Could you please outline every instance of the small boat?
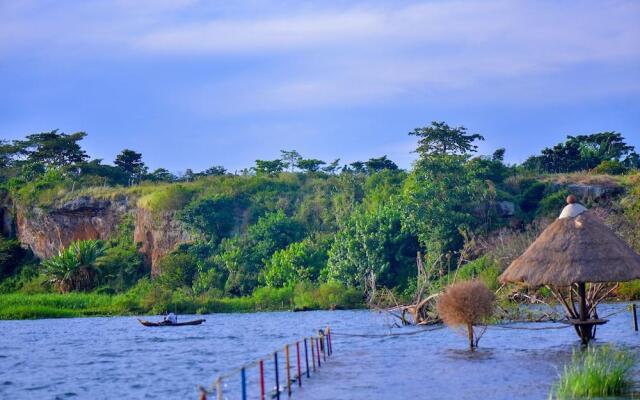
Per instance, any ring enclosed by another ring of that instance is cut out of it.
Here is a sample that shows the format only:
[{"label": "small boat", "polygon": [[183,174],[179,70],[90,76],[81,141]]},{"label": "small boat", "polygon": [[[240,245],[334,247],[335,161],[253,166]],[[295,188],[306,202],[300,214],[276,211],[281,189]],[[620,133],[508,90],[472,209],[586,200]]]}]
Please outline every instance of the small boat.
[{"label": "small boat", "polygon": [[143,325],[149,327],[153,327],[176,326],[180,326],[199,325],[206,321],[205,319],[201,319],[184,322],[175,323],[175,324],[164,321],[160,322],[152,322],[144,320],[138,319],[139,322]]}]

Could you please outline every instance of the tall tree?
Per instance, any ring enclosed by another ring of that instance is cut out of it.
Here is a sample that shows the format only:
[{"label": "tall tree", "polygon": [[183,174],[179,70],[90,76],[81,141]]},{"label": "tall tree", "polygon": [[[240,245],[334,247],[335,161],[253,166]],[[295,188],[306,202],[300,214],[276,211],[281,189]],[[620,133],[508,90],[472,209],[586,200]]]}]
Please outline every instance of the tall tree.
[{"label": "tall tree", "polygon": [[408,134],[419,137],[418,146],[416,150],[423,158],[432,155],[441,155],[445,154],[456,155],[463,155],[477,151],[477,146],[472,143],[478,140],[484,140],[483,136],[479,134],[468,134],[466,128],[462,126],[456,127],[451,127],[444,122],[433,121],[430,126],[415,129]]},{"label": "tall tree", "polygon": [[306,172],[317,172],[320,168],[321,166],[327,164],[324,161],[316,159],[301,159],[300,161],[299,159],[297,166],[302,170]]},{"label": "tall tree", "polygon": [[290,172],[293,172],[296,167],[298,167],[298,162],[303,159],[299,152],[295,150],[285,151],[287,150],[281,150],[281,159],[284,163],[284,167],[290,169]]},{"label": "tall tree", "polygon": [[129,177],[130,184],[135,181],[139,181],[143,175],[147,173],[147,168],[142,159],[142,154],[129,149],[125,149],[119,154],[118,154],[114,162],[115,165],[119,167],[126,172]]},{"label": "tall tree", "polygon": [[286,163],[279,159],[274,160],[255,160],[256,165],[254,168],[257,174],[270,175],[276,175],[283,171],[286,166]]},{"label": "tall tree", "polygon": [[223,166],[217,165],[216,166],[210,167],[201,173],[205,176],[220,176],[225,175],[227,171]]},{"label": "tall tree", "polygon": [[333,161],[326,166],[322,168],[323,171],[330,174],[334,174],[338,168],[339,167],[340,159],[338,158]]},{"label": "tall tree", "polygon": [[381,171],[386,169],[393,170],[397,170],[398,166],[392,161],[388,159],[386,155],[378,158],[372,158],[365,162],[365,167],[366,165],[367,172],[371,173]]},{"label": "tall tree", "polygon": [[14,144],[22,155],[24,155],[29,163],[38,163],[46,166],[63,167],[83,162],[88,156],[78,143],[86,136],[86,132],[77,132],[72,134],[58,133],[58,129],[52,131],[28,135],[24,141],[15,141]]}]

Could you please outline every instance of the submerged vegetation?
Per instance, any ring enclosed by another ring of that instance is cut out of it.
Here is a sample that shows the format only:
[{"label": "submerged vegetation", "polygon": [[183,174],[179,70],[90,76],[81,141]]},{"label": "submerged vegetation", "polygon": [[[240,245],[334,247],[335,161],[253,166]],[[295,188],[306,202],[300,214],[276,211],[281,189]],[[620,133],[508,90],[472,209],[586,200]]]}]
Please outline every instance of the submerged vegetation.
[{"label": "submerged vegetation", "polygon": [[565,366],[559,381],[554,388],[555,396],[560,399],[579,399],[622,395],[630,389],[633,383],[631,373],[637,356],[629,351],[612,347],[608,345],[602,346],[592,346],[580,351],[574,351],[571,363]]},{"label": "submerged vegetation", "polygon": [[[11,237],[0,237],[0,318],[163,312],[170,309],[181,312],[197,312],[358,307],[384,289],[397,301],[413,300],[419,287],[428,293],[440,292],[451,283],[477,278],[493,291],[498,289],[497,275],[524,250],[551,217],[556,216],[569,190],[567,184],[588,182],[617,188],[611,195],[586,198],[629,243],[640,251],[640,228],[635,222],[640,214],[640,157],[618,132],[574,136],[517,166],[504,163],[505,149],[497,149],[490,155],[475,156],[480,135],[440,121],[410,132],[418,139],[417,160],[410,170],[403,170],[385,156],[344,164],[302,157],[296,150],[283,151],[277,160],[257,160],[254,167],[231,174],[218,165],[201,172],[187,171],[179,177],[162,168],[149,172],[139,153],[125,148],[110,165],[90,159],[80,145],[85,133],[66,134],[55,131],[31,135],[22,140],[0,143],[0,193],[3,213],[14,216],[16,207],[26,212],[50,212],[80,197],[111,200],[127,199],[128,203],[157,217],[168,215],[193,237],[191,241],[178,245],[154,265],[154,277],[140,252],[141,243],[135,243],[132,211],[119,220],[117,232],[105,240],[77,241],[48,260],[38,260]],[[619,295],[629,300],[640,297],[638,282],[622,285]],[[426,279],[417,275],[416,262],[420,253],[419,263],[431,271]],[[530,293],[529,298],[546,295]]]}]

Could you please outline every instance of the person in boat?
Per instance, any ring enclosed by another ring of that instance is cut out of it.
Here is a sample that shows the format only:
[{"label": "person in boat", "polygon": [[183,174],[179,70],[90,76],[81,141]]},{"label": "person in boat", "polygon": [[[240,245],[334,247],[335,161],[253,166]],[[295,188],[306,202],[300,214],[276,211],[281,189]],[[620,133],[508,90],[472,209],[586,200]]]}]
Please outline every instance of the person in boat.
[{"label": "person in boat", "polygon": [[173,324],[177,324],[177,316],[172,312],[171,312],[167,315],[165,315],[164,320],[165,323]]}]

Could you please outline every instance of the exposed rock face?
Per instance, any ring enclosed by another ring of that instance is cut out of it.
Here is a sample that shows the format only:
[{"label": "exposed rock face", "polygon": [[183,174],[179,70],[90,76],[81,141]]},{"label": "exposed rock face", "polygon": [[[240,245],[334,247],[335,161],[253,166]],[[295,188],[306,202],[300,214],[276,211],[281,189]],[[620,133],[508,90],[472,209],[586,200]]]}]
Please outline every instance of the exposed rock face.
[{"label": "exposed rock face", "polygon": [[[53,210],[44,210],[40,208],[28,208],[16,207],[15,224],[15,234],[22,243],[30,248],[37,257],[44,259],[57,254],[59,250],[66,247],[74,240],[100,239],[105,240],[117,233],[119,224],[125,215],[133,215],[135,219],[134,239],[139,245],[140,251],[144,254],[145,262],[151,267],[153,275],[157,275],[156,265],[159,258],[173,250],[177,244],[189,241],[190,236],[172,212],[154,213],[133,207],[126,197],[115,200],[99,200],[86,196],[74,199]],[[11,234],[13,216],[8,208],[2,210],[2,225],[4,234]]]},{"label": "exposed rock face", "polygon": [[588,201],[596,200],[620,193],[623,190],[622,187],[616,186],[603,185],[591,184],[584,184],[576,183],[566,185],[567,189],[576,196],[583,201]]},{"label": "exposed rock face", "polygon": [[140,250],[144,255],[146,264],[152,267],[151,272],[152,276],[157,276],[160,272],[157,261],[163,256],[173,250],[178,244],[188,242],[192,240],[192,236],[186,231],[179,220],[175,216],[175,212],[168,212],[152,213],[144,209],[138,209],[136,219],[134,235],[135,242],[143,244]]},{"label": "exposed rock face", "polygon": [[118,201],[96,200],[90,197],[80,197],[48,212],[40,208],[28,208],[16,207],[16,235],[21,242],[29,247],[38,258],[48,258],[58,253],[59,250],[67,246],[74,240],[107,239],[116,231],[118,223],[128,210],[128,199],[123,199]]}]

